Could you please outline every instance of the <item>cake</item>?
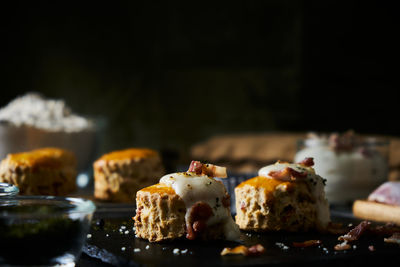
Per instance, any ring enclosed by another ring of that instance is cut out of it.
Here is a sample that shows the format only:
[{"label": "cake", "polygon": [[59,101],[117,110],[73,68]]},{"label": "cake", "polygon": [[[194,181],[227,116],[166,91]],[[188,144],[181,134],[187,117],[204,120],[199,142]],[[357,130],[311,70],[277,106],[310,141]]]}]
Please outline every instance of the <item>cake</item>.
[{"label": "cake", "polygon": [[96,199],[101,200],[115,202],[134,202],[136,192],[140,189],[155,183],[164,172],[164,170],[159,153],[153,150],[145,148],[131,148],[129,149],[115,151],[104,155],[94,162],[94,195]]},{"label": "cake", "polygon": [[8,154],[6,158],[1,161],[0,166],[0,182],[4,182],[16,185],[19,189],[20,195],[66,195],[76,190],[76,178],[77,174],[76,167],[77,162],[74,154],[66,150],[55,148],[43,148],[22,153]]},{"label": "cake", "polygon": [[299,163],[276,162],[275,164],[261,168],[257,176],[241,183],[235,188],[236,204],[236,223],[239,225],[240,229],[259,232],[280,230],[294,232],[298,231],[323,230],[327,227],[330,221],[330,217],[329,206],[324,193],[324,187],[325,181],[321,176],[317,175],[312,167],[314,163],[312,158],[307,158]]},{"label": "cake", "polygon": [[136,236],[154,242],[184,238],[191,240],[198,239],[205,240],[222,239],[235,240],[239,238],[239,229],[233,220],[230,210],[230,196],[227,192],[222,182],[214,179],[213,177],[226,177],[226,172],[225,168],[216,166],[211,164],[203,164],[197,161],[193,161],[188,171],[169,174],[163,176],[157,184],[144,188],[137,192],[136,197],[136,201],[137,207],[134,219]]}]

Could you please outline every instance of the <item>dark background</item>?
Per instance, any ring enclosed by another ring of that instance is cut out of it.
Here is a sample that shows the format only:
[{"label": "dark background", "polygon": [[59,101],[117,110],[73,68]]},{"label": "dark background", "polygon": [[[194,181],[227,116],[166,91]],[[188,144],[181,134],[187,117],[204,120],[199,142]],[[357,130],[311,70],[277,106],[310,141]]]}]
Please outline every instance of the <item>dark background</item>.
[{"label": "dark background", "polygon": [[399,32],[398,10],[392,1],[277,1],[209,2],[166,1],[159,3],[143,1],[109,2],[105,4],[62,1],[16,3],[0,8],[1,60],[1,88],[0,107],[27,91],[38,91],[50,98],[62,98],[78,113],[105,118],[108,122],[105,133],[104,151],[131,146],[147,146],[159,149],[186,151],[193,144],[204,140],[214,134],[280,131],[344,131],[350,128],[362,133],[400,135],[398,90],[399,86],[398,36]]}]

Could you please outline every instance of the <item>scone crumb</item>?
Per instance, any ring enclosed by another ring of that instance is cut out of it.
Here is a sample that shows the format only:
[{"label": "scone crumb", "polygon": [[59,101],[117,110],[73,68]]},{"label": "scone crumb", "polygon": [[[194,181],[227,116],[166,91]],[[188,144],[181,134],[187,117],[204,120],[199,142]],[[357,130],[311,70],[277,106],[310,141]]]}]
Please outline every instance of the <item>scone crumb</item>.
[{"label": "scone crumb", "polygon": [[277,242],[274,244],[283,250],[288,250],[289,248],[289,247],[285,245],[286,244],[279,242]]},{"label": "scone crumb", "polygon": [[339,244],[335,245],[334,249],[337,251],[347,250],[351,248],[351,246],[346,242],[348,241],[345,241]]}]

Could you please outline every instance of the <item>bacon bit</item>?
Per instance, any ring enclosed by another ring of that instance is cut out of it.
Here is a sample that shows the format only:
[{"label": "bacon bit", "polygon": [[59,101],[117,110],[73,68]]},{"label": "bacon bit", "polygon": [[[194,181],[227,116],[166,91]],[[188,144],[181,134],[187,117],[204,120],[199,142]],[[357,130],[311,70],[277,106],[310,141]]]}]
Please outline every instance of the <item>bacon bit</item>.
[{"label": "bacon bit", "polygon": [[226,208],[230,207],[230,203],[231,203],[230,199],[230,195],[227,193],[222,199],[222,203],[225,208]]},{"label": "bacon bit", "polygon": [[298,163],[299,164],[304,165],[302,166],[310,167],[314,165],[314,161],[312,157],[306,157],[306,158]]},{"label": "bacon bit", "polygon": [[207,175],[211,177],[226,178],[227,176],[226,168],[224,167],[219,166],[211,164],[204,164],[199,161],[192,161],[189,167],[188,172],[193,172],[199,175],[203,174]]},{"label": "bacon bit", "polygon": [[257,256],[261,255],[265,253],[265,249],[261,244],[257,244],[248,248],[248,254],[246,255],[251,256]]},{"label": "bacon bit", "polygon": [[400,182],[398,181],[389,181],[387,182],[386,182],[381,185],[371,193],[368,197],[368,201],[372,201],[393,205],[400,205]]},{"label": "bacon bit", "polygon": [[335,245],[334,250],[339,251],[343,250],[347,250],[351,248],[351,246],[345,241],[339,244]]},{"label": "bacon bit", "polygon": [[370,230],[368,230],[374,234],[382,236],[387,236],[392,235],[397,232],[400,232],[400,227],[393,223],[386,223],[385,225],[377,226],[373,228],[370,228]]},{"label": "bacon bit", "polygon": [[300,242],[293,242],[293,246],[298,248],[302,248],[315,246],[323,244],[321,240],[306,240],[308,241]]},{"label": "bacon bit", "polygon": [[341,241],[346,241],[350,242],[358,240],[363,233],[367,230],[368,230],[371,224],[371,222],[367,221],[362,221],[362,222],[351,230],[346,234],[342,236],[341,236],[337,239]]},{"label": "bacon bit", "polygon": [[193,172],[199,175],[200,173],[201,175],[202,170],[202,166],[203,164],[199,161],[191,161],[191,163],[189,167],[188,172]]},{"label": "bacon bit", "polygon": [[296,180],[298,178],[303,178],[307,177],[307,173],[305,172],[299,172],[289,167],[286,167],[286,168],[280,171],[272,171],[268,173],[269,176],[276,179],[288,181],[292,180]]},{"label": "bacon bit", "polygon": [[400,246],[400,232],[397,232],[395,233],[391,236],[388,238],[384,238],[384,242],[388,243],[392,243],[399,244]]},{"label": "bacon bit", "polygon": [[206,229],[206,222],[213,214],[212,208],[206,203],[204,202],[197,202],[192,206],[188,220],[186,223],[186,232],[187,230],[186,238],[190,240],[193,240],[198,236],[196,235],[202,232]]},{"label": "bacon bit", "polygon": [[374,250],[375,252],[375,247],[373,245],[369,245],[371,246],[368,246],[369,251],[373,252]]},{"label": "bacon bit", "polygon": [[245,210],[246,208],[246,204],[243,200],[240,205],[241,210]]},{"label": "bacon bit", "polygon": [[224,248],[221,253],[220,255],[222,256],[227,255],[236,255],[241,254],[245,256],[258,256],[264,253],[265,253],[265,248],[260,244],[256,244],[256,245],[249,247],[249,248],[243,245],[240,245],[236,247],[232,248]]}]

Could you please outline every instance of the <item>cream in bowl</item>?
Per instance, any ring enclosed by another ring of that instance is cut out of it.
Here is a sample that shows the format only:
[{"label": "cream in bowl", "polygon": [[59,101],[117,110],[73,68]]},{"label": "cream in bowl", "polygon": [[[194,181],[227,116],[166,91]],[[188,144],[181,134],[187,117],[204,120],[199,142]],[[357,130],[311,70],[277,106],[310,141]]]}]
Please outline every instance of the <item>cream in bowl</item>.
[{"label": "cream in bowl", "polygon": [[299,149],[295,157],[295,161],[301,160],[305,157],[313,157],[315,162],[315,170],[322,176],[327,179],[326,190],[326,194],[330,203],[343,204],[351,202],[355,199],[359,199],[366,198],[371,190],[380,184],[387,180],[388,170],[388,141],[382,139],[366,137],[362,137],[351,131],[341,134],[322,135],[310,134],[307,139],[301,141],[299,145]]}]

